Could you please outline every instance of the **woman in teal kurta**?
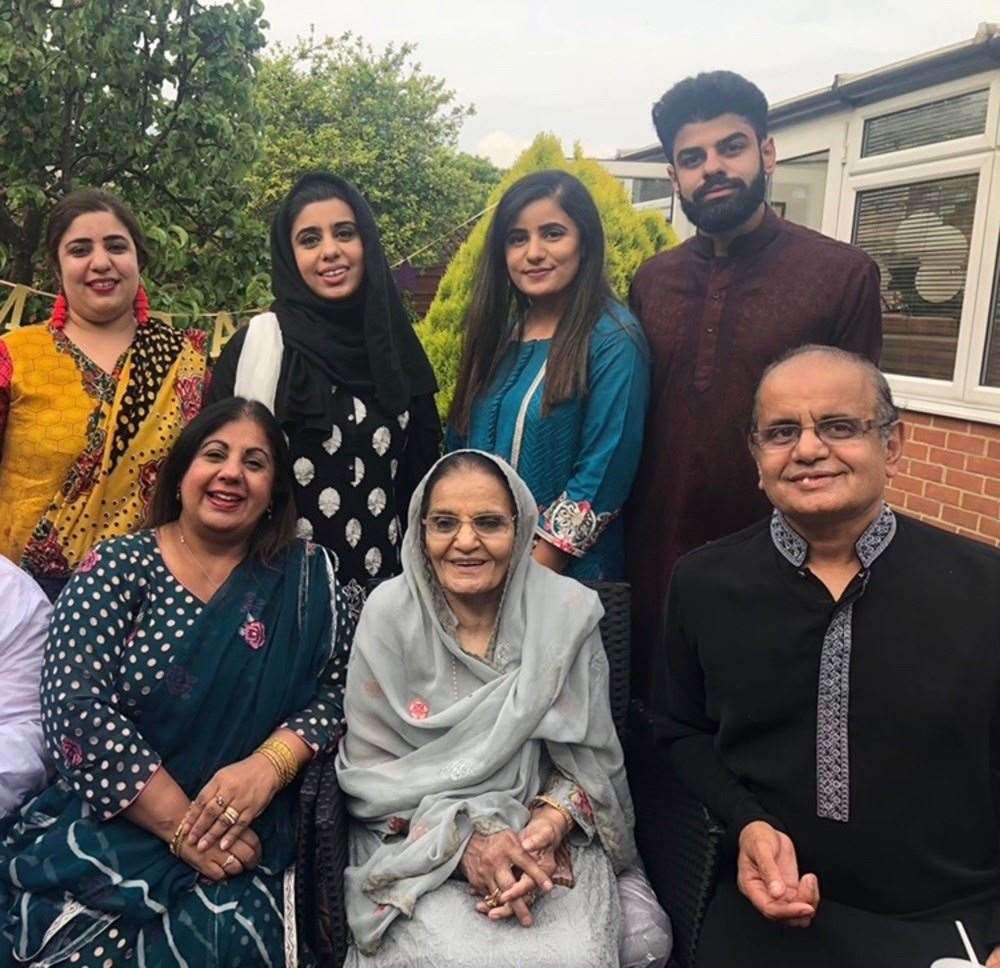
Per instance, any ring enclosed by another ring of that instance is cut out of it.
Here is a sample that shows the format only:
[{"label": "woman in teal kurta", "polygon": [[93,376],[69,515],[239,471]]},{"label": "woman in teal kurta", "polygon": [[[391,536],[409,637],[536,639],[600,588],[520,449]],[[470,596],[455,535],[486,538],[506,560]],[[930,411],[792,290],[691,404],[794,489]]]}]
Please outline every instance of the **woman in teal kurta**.
[{"label": "woman in teal kurta", "polygon": [[[285,965],[286,946],[294,946],[293,894],[290,879],[295,850],[293,788],[284,789],[250,822],[260,850],[257,864],[223,861],[214,877],[201,877],[185,849],[175,855],[169,843],[137,824],[131,809],[162,770],[191,798],[211,787],[220,770],[246,761],[276,729],[291,731],[313,751],[330,743],[340,726],[347,654],[353,630],[325,551],[292,538],[291,466],[273,418],[258,405],[229,399],[202,412],[174,445],[218,459],[206,437],[225,433],[216,413],[251,407],[249,418],[269,423],[278,480],[259,526],[277,540],[264,561],[251,552],[205,602],[182,583],[169,566],[164,544],[185,521],[187,502],[179,520],[100,544],[88,554],[56,603],[44,663],[42,689],[43,728],[59,772],[53,784],[23,808],[0,846],[0,964],[185,966]],[[160,475],[170,492],[160,503],[170,505],[177,482],[168,465]],[[203,567],[210,573],[216,562],[207,557]],[[193,547],[194,530],[181,538]],[[272,769],[262,758],[257,769]]]},{"label": "woman in teal kurta", "polygon": [[446,449],[477,448],[504,457],[527,483],[540,509],[535,558],[578,579],[620,580],[625,576],[621,509],[631,489],[641,452],[649,391],[649,353],[641,327],[631,313],[612,296],[604,276],[604,242],[599,213],[584,185],[563,171],[545,171],[526,176],[511,187],[499,202],[477,273],[473,301],[465,321],[465,346],[446,438]]}]

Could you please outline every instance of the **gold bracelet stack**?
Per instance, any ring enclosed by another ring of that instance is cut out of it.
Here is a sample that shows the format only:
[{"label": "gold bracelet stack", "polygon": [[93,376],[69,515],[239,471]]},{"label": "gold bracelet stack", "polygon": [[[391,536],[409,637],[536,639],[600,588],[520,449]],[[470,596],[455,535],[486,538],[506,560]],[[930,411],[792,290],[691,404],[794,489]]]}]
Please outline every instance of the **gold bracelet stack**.
[{"label": "gold bracelet stack", "polygon": [[569,810],[563,805],[551,797],[544,795],[538,795],[533,800],[531,806],[542,804],[548,806],[556,810],[563,816],[567,823],[567,832],[573,828],[575,824],[574,818]]},{"label": "gold bracelet stack", "polygon": [[179,856],[179,852],[182,841],[189,828],[184,820],[178,826],[174,833],[170,842],[169,847],[171,854],[175,856]]},{"label": "gold bracelet stack", "polygon": [[292,750],[286,743],[279,739],[271,738],[266,741],[255,750],[266,758],[275,770],[282,788],[288,785],[295,777],[299,769],[299,763]]}]

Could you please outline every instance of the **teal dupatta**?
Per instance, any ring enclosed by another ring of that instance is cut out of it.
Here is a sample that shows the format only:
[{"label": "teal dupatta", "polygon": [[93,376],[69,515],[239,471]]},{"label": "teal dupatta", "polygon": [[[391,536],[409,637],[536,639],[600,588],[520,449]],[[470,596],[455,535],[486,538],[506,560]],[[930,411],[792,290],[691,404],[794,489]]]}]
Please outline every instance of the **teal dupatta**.
[{"label": "teal dupatta", "polygon": [[[126,934],[152,922],[177,964],[207,965],[201,949],[213,935],[213,906],[239,900],[263,875],[281,875],[294,858],[293,787],[281,793],[252,825],[264,847],[259,869],[213,886],[199,884],[197,872],[170,853],[166,844],[122,816],[96,808],[93,797],[80,796],[81,776],[65,752],[62,712],[72,709],[73,696],[45,716],[49,747],[61,751],[58,780],[23,808],[17,823],[0,848],[0,919],[9,949],[17,960],[56,964],[87,945],[113,923]],[[333,571],[324,551],[297,541],[268,566],[248,561],[239,566],[195,619],[170,656],[162,679],[130,699],[104,684],[88,690],[126,714],[172,776],[192,799],[219,768],[247,757],[276,728],[311,702],[337,633]],[[72,603],[96,594],[85,562],[57,603],[47,652],[43,698],[55,663],[53,639],[61,622],[70,628]],[[150,615],[150,587],[134,575],[126,625],[132,629],[114,650],[123,671],[137,629],[170,622]],[[116,543],[154,540],[148,532],[99,545],[95,557],[123,560]],[[147,544],[148,559],[162,563],[154,546]],[[167,585],[173,578],[161,566],[156,572]],[[199,890],[203,905],[186,903]],[[170,918],[180,904],[185,916]]]}]

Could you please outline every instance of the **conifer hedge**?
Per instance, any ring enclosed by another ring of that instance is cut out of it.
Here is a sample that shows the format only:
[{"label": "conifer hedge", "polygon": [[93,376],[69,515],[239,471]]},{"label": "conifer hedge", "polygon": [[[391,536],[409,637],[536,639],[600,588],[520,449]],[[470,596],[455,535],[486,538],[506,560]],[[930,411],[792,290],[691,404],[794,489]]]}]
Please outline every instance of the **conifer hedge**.
[{"label": "conifer hedge", "polygon": [[[539,134],[530,147],[523,152],[490,195],[489,204],[494,205],[514,181],[533,171],[555,168],[566,170],[580,179],[590,191],[601,214],[606,236],[608,276],[614,291],[625,302],[633,275],[640,265],[652,255],[677,243],[677,237],[667,220],[658,212],[636,212],[621,184],[597,162],[583,158],[578,145],[573,157],[567,160],[560,141],[551,134]],[[441,389],[437,399],[441,415],[446,417],[453,396],[461,348],[462,322],[470,298],[474,271],[483,248],[490,219],[489,214],[481,219],[449,264],[430,309],[416,329],[438,377]]]}]

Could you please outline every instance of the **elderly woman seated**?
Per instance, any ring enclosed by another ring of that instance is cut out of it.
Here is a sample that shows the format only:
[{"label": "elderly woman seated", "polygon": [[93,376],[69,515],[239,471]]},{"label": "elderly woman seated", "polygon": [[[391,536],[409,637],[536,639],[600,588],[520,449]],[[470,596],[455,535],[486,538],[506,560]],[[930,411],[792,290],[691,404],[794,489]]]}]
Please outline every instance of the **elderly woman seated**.
[{"label": "elderly woman seated", "polygon": [[615,873],[635,859],[632,806],[608,698],[608,668],[598,628],[601,608],[595,592],[536,563],[531,555],[538,510],[530,492],[513,470],[499,459],[474,451],[458,451],[439,461],[414,493],[403,550],[404,573],[376,589],[362,613],[348,671],[345,711],[348,729],[339,751],[336,771],[353,819],[346,884],[348,920],[354,939],[347,968],[440,968],[451,966],[556,968],[617,965],[621,915]]}]

